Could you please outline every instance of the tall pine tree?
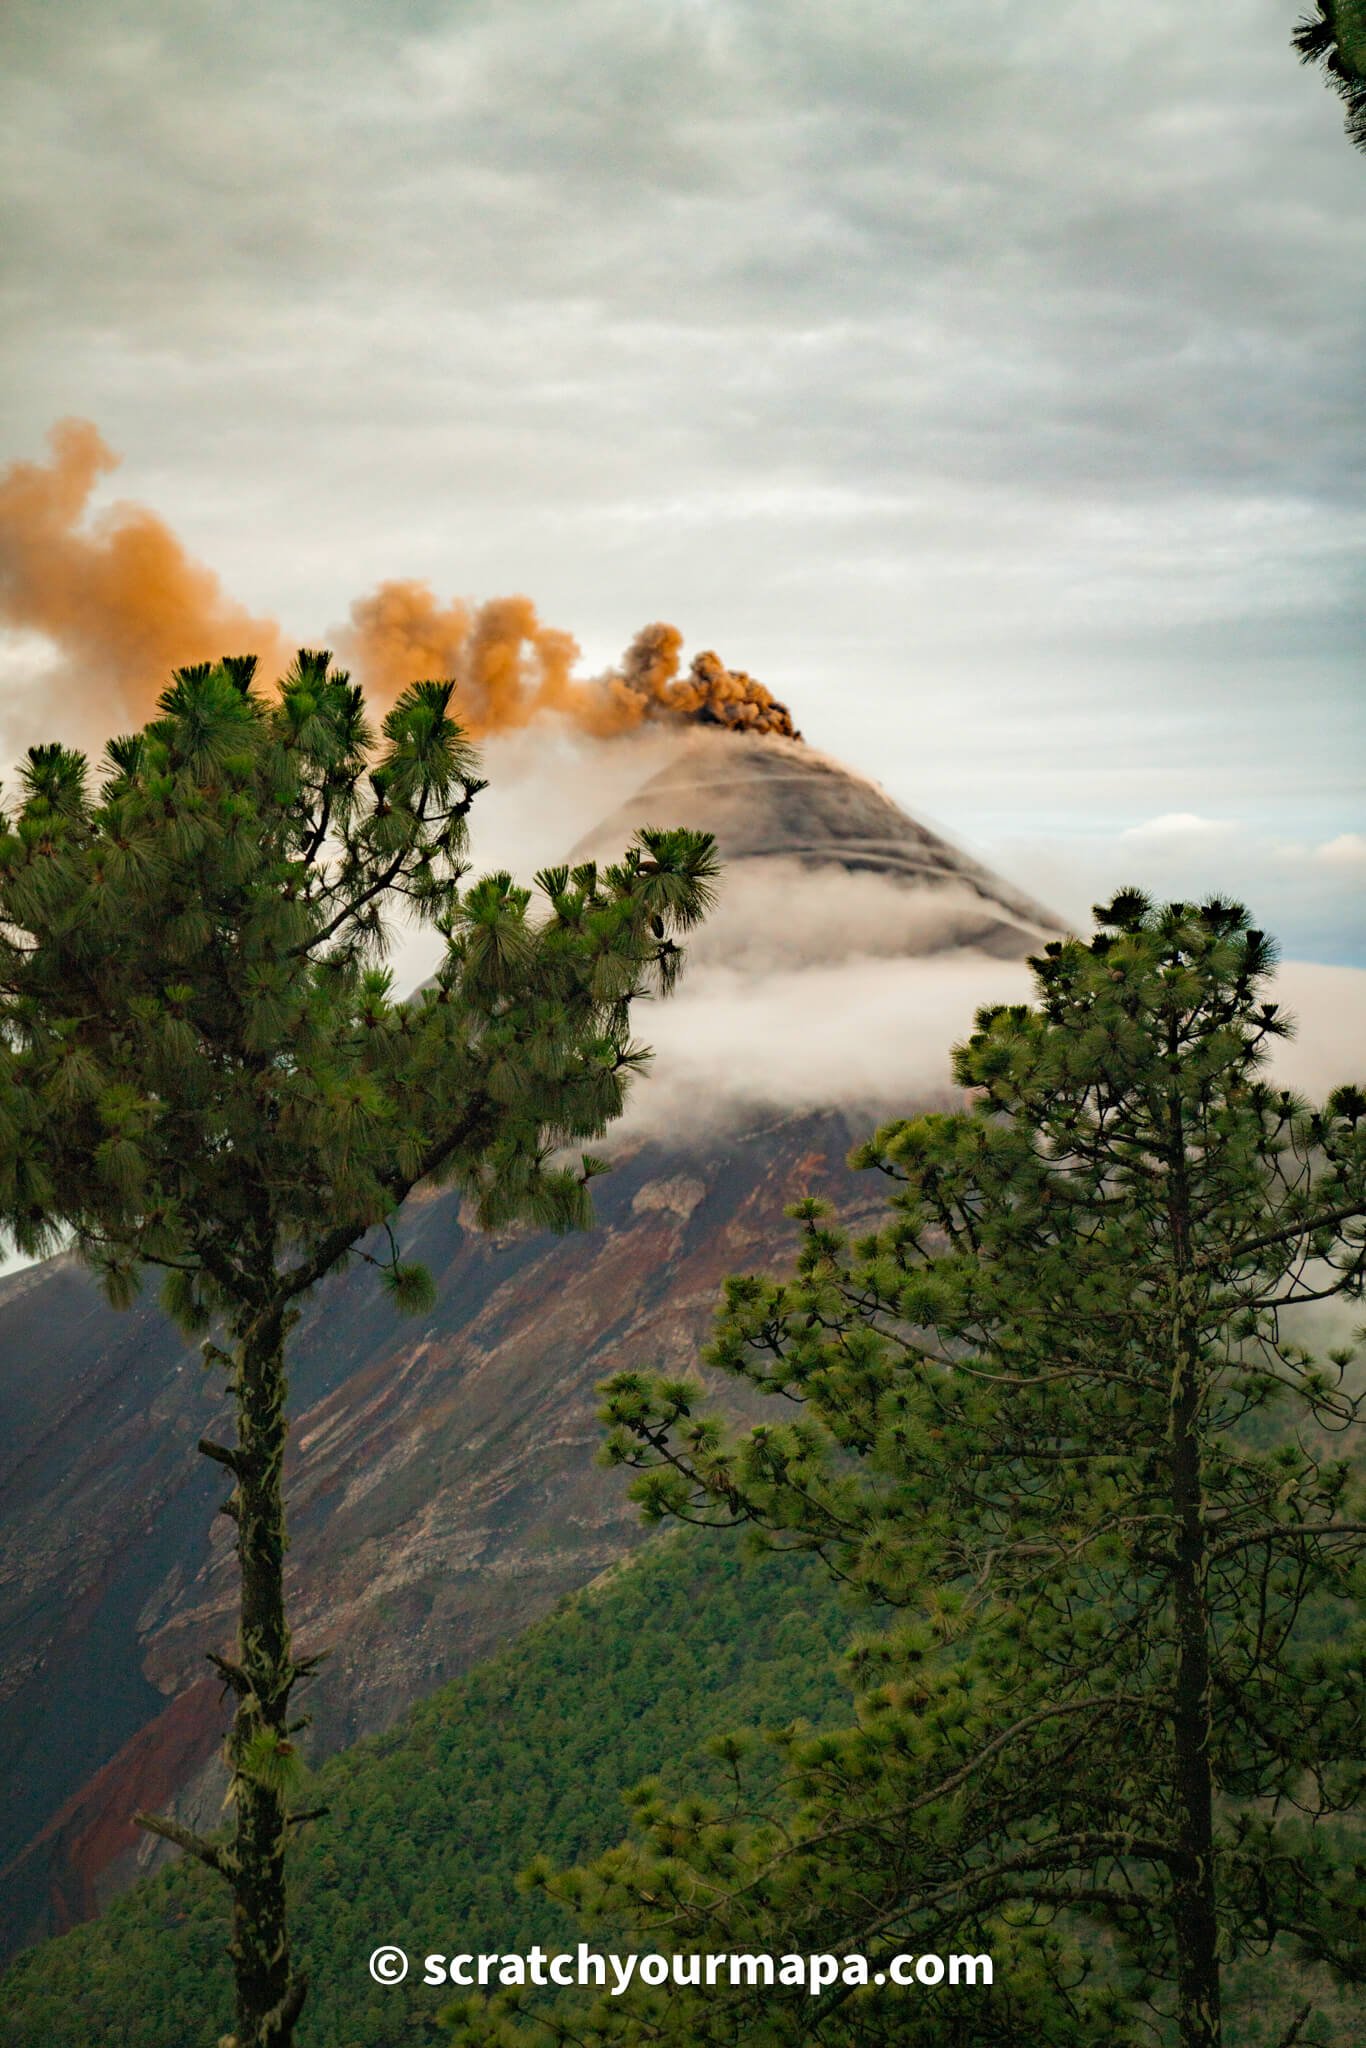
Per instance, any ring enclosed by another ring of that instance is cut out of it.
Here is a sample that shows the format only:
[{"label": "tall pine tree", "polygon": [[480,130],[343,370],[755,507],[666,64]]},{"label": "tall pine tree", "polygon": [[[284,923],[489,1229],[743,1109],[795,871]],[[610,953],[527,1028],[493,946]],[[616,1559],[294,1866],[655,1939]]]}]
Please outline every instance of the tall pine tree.
[{"label": "tall pine tree", "polygon": [[[431,1296],[429,1277],[401,1257],[392,1221],[410,1189],[429,1179],[463,1187],[485,1224],[521,1217],[557,1230],[587,1222],[591,1156],[576,1172],[554,1161],[559,1147],[604,1131],[645,1055],[629,1038],[629,1009],[651,987],[668,989],[682,958],[675,939],[704,912],[715,865],[710,839],[680,830],[645,831],[617,866],[550,870],[537,877],[537,897],[502,872],[463,887],[467,811],[482,784],[451,712],[448,682],[415,683],[371,733],[360,692],[320,654],[302,654],[276,696],[256,693],[250,658],[178,672],[146,730],[110,744],[102,786],[92,794],[84,758],[53,745],[29,751],[20,808],[0,835],[0,989],[4,990],[0,1209],[23,1247],[42,1250],[59,1231],[100,1271],[112,1300],[127,1304],[144,1266],[161,1269],[163,1303],[225,1377],[235,1408],[235,1440],[198,1446],[225,1471],[242,1582],[237,1654],[213,1659],[236,1703],[228,1747],[232,1837],[207,1840],[166,1817],[138,1819],[222,1874],[232,1889],[237,2048],[281,2048],[291,2040],[307,1985],[290,1954],[285,1875],[298,1772],[296,1688],[318,1660],[293,1648],[284,1599],[287,1336],[309,1291],[358,1253],[378,1264],[399,1307],[420,1308]],[[435,981],[414,1000],[396,1000],[381,955],[399,911],[445,941]]]},{"label": "tall pine tree", "polygon": [[[1267,1083],[1261,1065],[1287,1022],[1263,994],[1272,948],[1236,905],[1154,907],[1130,891],[1103,912],[1095,938],[1054,943],[1036,963],[1038,1004],[985,1010],[954,1063],[971,1108],[888,1125],[855,1157],[891,1186],[886,1225],[852,1244],[813,1200],[800,1205],[801,1252],[787,1280],[732,1279],[708,1361],[782,1409],[783,1419],[738,1435],[699,1408],[699,1385],[628,1374],[608,1384],[609,1456],[641,1471],[634,1487],[650,1519],[751,1523],[767,1544],[812,1550],[861,1595],[905,1618],[852,1650],[860,1720],[842,1735],[783,1737],[785,1793],[766,1807],[751,1794],[739,1745],[733,1800],[638,1798],[636,1838],[591,1869],[552,1882],[567,1900],[634,1927],[632,1946],[836,1954],[842,1974],[827,1991],[646,1992],[546,2026],[564,2042],[935,2044],[1140,2039],[1136,2014],[1164,2013],[1181,2048],[1220,2048],[1223,1964],[1270,1948],[1366,1978],[1360,1878],[1334,1829],[1361,1797],[1366,1639],[1348,1601],[1366,1553],[1366,1501],[1348,1458],[1357,1411],[1346,1349],[1315,1362],[1295,1312],[1360,1298],[1366,1259],[1366,1099],[1347,1086],[1314,1111]],[[893,1954],[993,1953],[998,1989],[893,1988]],[[458,2018],[463,2043],[547,2038],[487,2009]]]}]

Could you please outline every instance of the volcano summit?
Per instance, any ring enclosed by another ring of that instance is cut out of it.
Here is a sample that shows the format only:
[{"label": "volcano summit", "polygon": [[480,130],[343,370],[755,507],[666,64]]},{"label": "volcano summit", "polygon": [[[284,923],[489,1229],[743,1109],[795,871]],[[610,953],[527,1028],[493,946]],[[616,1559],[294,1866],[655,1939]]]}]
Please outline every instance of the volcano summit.
[{"label": "volcano summit", "polygon": [[1022,958],[1061,928],[1057,917],[903,811],[875,784],[794,738],[721,736],[698,731],[680,746],[672,761],[574,848],[573,859],[602,858],[626,842],[640,824],[683,823],[713,832],[729,876],[752,884],[756,864],[789,863],[799,872],[789,879],[799,893],[804,873],[833,869],[884,879],[896,888],[888,903],[914,898],[923,913],[940,906],[944,916],[923,918],[918,939],[905,930],[892,949],[908,953],[970,948],[1004,958]]}]

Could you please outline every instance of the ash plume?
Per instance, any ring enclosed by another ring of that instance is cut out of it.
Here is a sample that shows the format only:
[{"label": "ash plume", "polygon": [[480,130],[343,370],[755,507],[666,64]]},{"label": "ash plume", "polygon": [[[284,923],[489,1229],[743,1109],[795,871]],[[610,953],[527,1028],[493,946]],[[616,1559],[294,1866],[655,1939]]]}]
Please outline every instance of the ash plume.
[{"label": "ash plume", "polygon": [[352,604],[349,623],[339,637],[339,650],[373,692],[393,694],[417,676],[450,676],[456,683],[460,718],[474,737],[509,731],[557,714],[593,737],[611,737],[653,722],[679,721],[740,732],[798,737],[789,709],[747,672],[729,669],[714,651],[701,651],[682,675],[682,635],[676,627],[659,621],[638,632],[619,666],[593,677],[577,673],[580,649],[572,635],[543,623],[529,597],[512,596],[491,600],[472,610],[457,599],[445,604],[421,581],[393,580]]},{"label": "ash plume", "polygon": [[165,522],[144,506],[119,502],[86,521],[89,499],[100,478],[116,467],[119,459],[88,420],[66,419],[50,430],[51,463],[16,462],[0,474],[0,624],[41,635],[53,643],[61,656],[58,680],[90,725],[105,732],[150,716],[173,668],[237,651],[256,651],[267,671],[281,672],[291,655],[277,623],[253,615],[225,592],[215,572],[192,558]]},{"label": "ash plume", "polygon": [[639,707],[638,718],[677,716],[693,722],[735,730],[800,738],[787,706],[774,698],[766,687],[745,672],[729,670],[716,654],[707,650],[694,657],[687,676],[680,678],[682,636],[670,625],[659,623],[641,629],[630,646],[620,671],[608,678],[624,707]]},{"label": "ash plume", "polygon": [[[0,626],[42,636],[56,648],[63,714],[89,732],[103,734],[149,717],[174,668],[230,653],[255,652],[265,679],[284,673],[298,644],[276,620],[255,615],[229,595],[212,569],[193,558],[166,522],[145,506],[123,501],[91,514],[91,494],[119,460],[91,422],[68,418],[51,429],[49,463],[15,462],[0,474]],[[415,679],[448,678],[456,684],[456,715],[476,740],[553,716],[598,739],[673,721],[798,738],[790,714],[760,682],[706,650],[682,673],[682,635],[662,622],[638,632],[620,665],[596,676],[579,673],[580,650],[572,635],[542,621],[530,597],[512,594],[477,605],[441,600],[426,582],[395,579],[352,603],[348,622],[331,637],[340,657],[382,707]]]}]

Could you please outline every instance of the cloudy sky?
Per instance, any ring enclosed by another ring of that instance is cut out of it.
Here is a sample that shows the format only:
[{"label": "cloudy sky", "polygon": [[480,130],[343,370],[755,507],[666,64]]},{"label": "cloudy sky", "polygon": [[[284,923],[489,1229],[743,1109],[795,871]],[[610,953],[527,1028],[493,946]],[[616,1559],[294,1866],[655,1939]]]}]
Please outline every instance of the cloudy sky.
[{"label": "cloudy sky", "polygon": [[[814,739],[1071,914],[1129,877],[1168,891],[1236,888],[1299,958],[1366,963],[1362,567],[1366,527],[1366,163],[1343,141],[1339,105],[1288,50],[1295,1],[984,0],[970,10],[863,0],[619,0],[202,5],[186,0],[9,0],[0,34],[0,177],[7,214],[0,306],[0,463],[38,461],[57,418],[87,417],[124,459],[96,494],[153,505],[241,602],[315,644],[382,577],[422,576],[444,596],[525,591],[601,665],[658,616],[769,682]],[[38,691],[48,649],[11,632],[0,649],[0,685],[25,722],[62,716]]]}]

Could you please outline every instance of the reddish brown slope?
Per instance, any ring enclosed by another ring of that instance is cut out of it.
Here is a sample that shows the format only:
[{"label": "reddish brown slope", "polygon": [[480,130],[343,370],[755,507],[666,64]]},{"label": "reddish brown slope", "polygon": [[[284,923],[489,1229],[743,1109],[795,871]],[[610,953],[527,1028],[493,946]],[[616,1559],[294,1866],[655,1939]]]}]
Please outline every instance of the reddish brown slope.
[{"label": "reddish brown slope", "polygon": [[[571,1241],[517,1232],[486,1240],[461,1228],[453,1196],[435,1197],[411,1213],[405,1237],[438,1280],[438,1308],[420,1330],[392,1318],[363,1272],[334,1284],[299,1336],[292,1465],[292,1597],[299,1640],[332,1649],[313,1693],[317,1743],[328,1750],[391,1721],[405,1705],[528,1623],[639,1540],[621,1478],[596,1467],[595,1383],[608,1373],[641,1362],[691,1370],[725,1272],[774,1259],[786,1238],[782,1207],[808,1188],[849,1195],[849,1126],[838,1116],[777,1121],[694,1155],[642,1146],[601,1184],[599,1229]],[[104,1364],[60,1379],[63,1360],[48,1354],[47,1423],[14,1466],[34,1477],[5,1498],[3,1598],[7,1640],[27,1647],[6,1669],[11,1711],[6,1775],[19,1785],[36,1713],[52,1769],[28,1807],[4,1877],[8,1941],[24,1941],[93,1908],[139,1852],[126,1816],[153,1796],[212,1812],[221,1796],[212,1764],[224,1722],[203,1678],[205,1650],[230,1642],[234,1588],[226,1532],[192,1446],[214,1412],[209,1383],[151,1314],[120,1320],[90,1301],[81,1280],[62,1262],[0,1311],[11,1344],[39,1341],[60,1303],[82,1303],[84,1343]],[[124,1637],[105,1621],[98,1674],[81,1663],[102,1594],[127,1619]],[[63,1608],[74,1557],[88,1574],[85,1614]],[[123,1703],[122,1719],[100,1711],[105,1694]],[[62,1487],[35,1483],[64,1470]]]}]

